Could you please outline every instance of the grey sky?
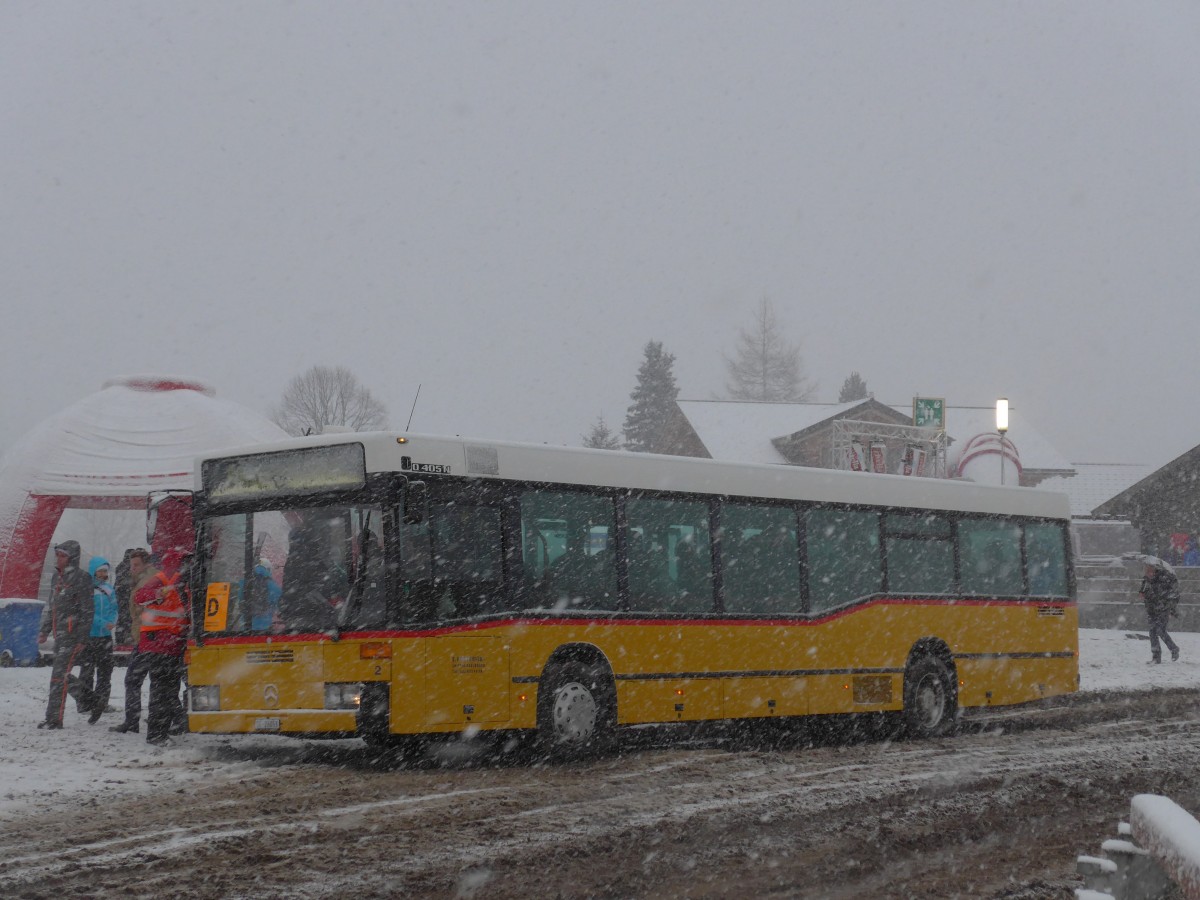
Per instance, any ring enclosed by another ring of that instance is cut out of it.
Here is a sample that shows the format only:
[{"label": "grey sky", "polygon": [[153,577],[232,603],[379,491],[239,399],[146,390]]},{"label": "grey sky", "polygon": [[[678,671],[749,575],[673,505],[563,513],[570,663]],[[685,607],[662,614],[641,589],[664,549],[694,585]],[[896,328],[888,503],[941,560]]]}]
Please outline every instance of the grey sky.
[{"label": "grey sky", "polygon": [[723,361],[760,297],[769,296],[827,401],[856,369],[881,401],[907,403],[916,392],[979,405],[1004,394],[1073,460],[1158,462],[1200,443],[1192,402],[1200,388],[1196,354],[1200,317],[1200,5],[1191,2],[869,3],[51,3],[0,2],[0,293],[4,307],[0,452],[39,420],[126,372],[159,372],[203,378],[223,396],[266,411],[291,377],[312,363],[346,364],[390,407],[393,426],[403,427],[418,383],[423,383],[413,429],[576,444],[598,414],[620,427],[646,339],[660,339],[674,355],[682,397],[707,398],[724,392]]}]

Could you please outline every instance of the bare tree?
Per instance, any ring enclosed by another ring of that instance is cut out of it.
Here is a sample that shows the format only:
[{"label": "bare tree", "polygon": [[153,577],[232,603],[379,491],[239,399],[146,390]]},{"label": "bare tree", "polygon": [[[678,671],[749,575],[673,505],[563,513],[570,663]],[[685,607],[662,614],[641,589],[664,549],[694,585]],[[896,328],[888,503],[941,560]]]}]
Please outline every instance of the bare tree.
[{"label": "bare tree", "polygon": [[732,399],[767,401],[790,401],[797,402],[811,400],[817,386],[806,378],[798,346],[786,342],[780,332],[771,303],[764,297],[757,307],[753,329],[739,332],[736,359],[725,358],[730,380],[726,385]]},{"label": "bare tree", "polygon": [[355,431],[378,430],[386,427],[387,408],[345,367],[313,366],[290,381],[281,398],[279,405],[271,411],[271,419],[288,433],[295,435],[319,433],[328,425],[348,427]]}]

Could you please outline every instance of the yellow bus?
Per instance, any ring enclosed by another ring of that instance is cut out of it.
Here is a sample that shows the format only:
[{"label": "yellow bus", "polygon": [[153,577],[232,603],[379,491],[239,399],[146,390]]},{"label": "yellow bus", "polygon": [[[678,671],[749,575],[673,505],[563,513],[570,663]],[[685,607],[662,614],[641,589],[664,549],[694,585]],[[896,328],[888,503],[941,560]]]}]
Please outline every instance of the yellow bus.
[{"label": "yellow bus", "polygon": [[524,731],[563,756],[599,746],[621,728],[643,724],[896,712],[914,736],[949,734],[962,708],[1012,705],[1073,691],[1078,687],[1078,634],[1067,498],[1056,493],[935,479],[403,434],[337,434],[200,459],[197,464],[193,634],[189,649],[190,727],[193,732],[357,736],[374,745],[406,746],[432,736],[481,731]]}]

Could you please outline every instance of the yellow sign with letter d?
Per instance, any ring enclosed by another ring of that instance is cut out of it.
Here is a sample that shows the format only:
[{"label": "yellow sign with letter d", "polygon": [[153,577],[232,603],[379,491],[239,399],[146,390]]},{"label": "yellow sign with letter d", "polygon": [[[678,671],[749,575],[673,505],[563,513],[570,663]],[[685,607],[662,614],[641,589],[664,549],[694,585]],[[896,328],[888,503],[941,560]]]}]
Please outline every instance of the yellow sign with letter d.
[{"label": "yellow sign with letter d", "polygon": [[221,632],[226,631],[231,584],[227,582],[209,584],[206,593],[204,617],[204,628],[206,632]]}]

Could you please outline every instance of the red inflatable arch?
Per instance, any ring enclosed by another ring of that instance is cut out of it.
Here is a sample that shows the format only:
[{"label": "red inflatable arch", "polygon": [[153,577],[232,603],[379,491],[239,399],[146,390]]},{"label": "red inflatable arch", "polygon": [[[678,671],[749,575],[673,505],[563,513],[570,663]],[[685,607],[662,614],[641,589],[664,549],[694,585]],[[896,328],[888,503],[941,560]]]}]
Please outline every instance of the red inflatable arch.
[{"label": "red inflatable arch", "polygon": [[[216,399],[211,388],[194,380],[156,376],[130,376],[107,381],[100,392],[83,399],[34,427],[0,461],[0,598],[36,598],[48,547],[62,514],[67,508],[144,509],[149,491],[193,488],[193,459],[197,454],[284,437],[283,431],[261,415],[239,405]],[[161,507],[154,548],[158,553],[170,546],[191,550],[191,515],[187,505],[170,503]]]},{"label": "red inflatable arch", "polygon": [[1019,452],[1016,446],[1008,437],[997,432],[986,432],[972,437],[951,456],[952,473],[957,477],[965,477],[980,483],[997,483],[1001,481],[1000,468],[1004,469],[1008,485],[1019,486],[1023,468]]}]

